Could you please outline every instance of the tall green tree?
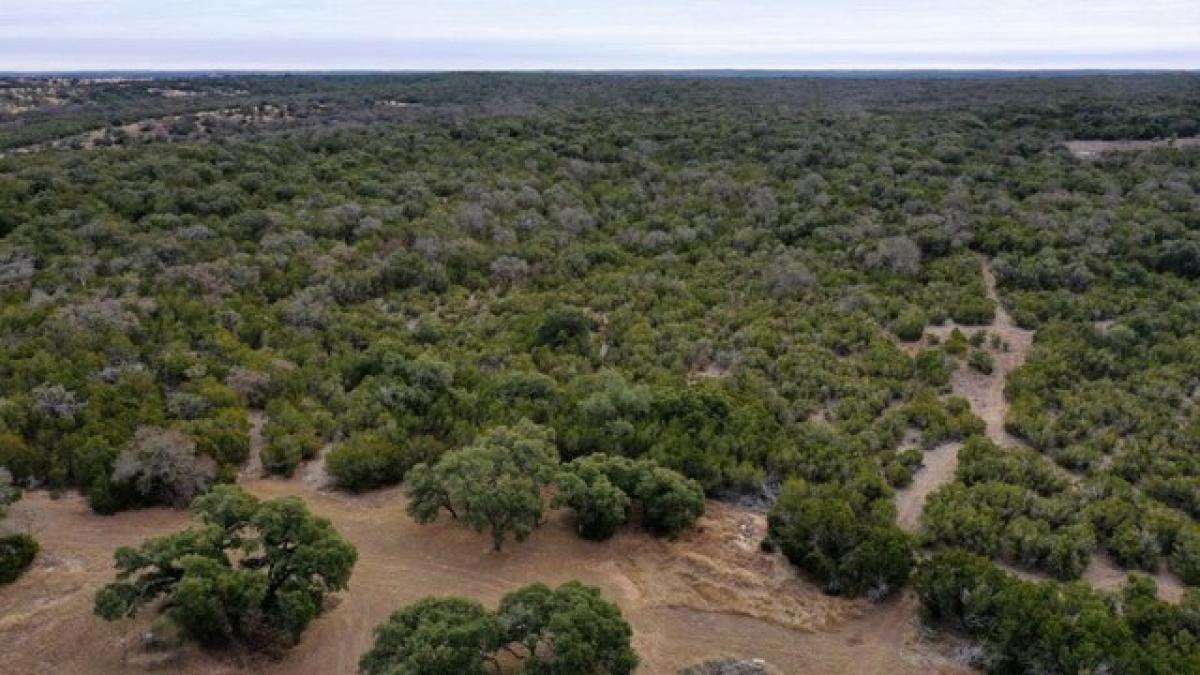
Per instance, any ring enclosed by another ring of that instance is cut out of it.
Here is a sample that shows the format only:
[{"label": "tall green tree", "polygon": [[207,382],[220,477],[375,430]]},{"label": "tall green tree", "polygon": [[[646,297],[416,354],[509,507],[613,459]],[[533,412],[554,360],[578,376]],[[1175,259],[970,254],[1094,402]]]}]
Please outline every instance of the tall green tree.
[{"label": "tall green tree", "polygon": [[422,464],[413,468],[409,486],[409,514],[420,523],[432,522],[443,509],[477,532],[490,532],[495,550],[500,549],[508,535],[522,542],[541,522],[544,510],[543,491],[553,478],[559,460],[551,429],[523,420],[514,427],[496,427],[486,432],[471,445],[459,451],[448,453],[433,467]]},{"label": "tall green tree", "polygon": [[134,615],[150,603],[164,597],[163,610],[190,638],[210,644],[239,640],[249,642],[280,637],[294,643],[322,609],[326,594],[346,589],[358,554],[353,546],[339,535],[328,520],[313,516],[299,498],[288,497],[262,502],[234,486],[219,486],[191,503],[195,523],[181,532],[146,540],[139,548],[121,547],[115,553],[117,579],[96,593],[95,612],[108,621]]},{"label": "tall green tree", "polygon": [[397,611],[375,629],[375,644],[360,660],[359,668],[361,675],[391,675],[397,673],[412,675],[490,675],[505,672],[497,655],[504,650],[509,660],[518,659],[517,672],[550,675],[629,675],[639,662],[631,644],[632,631],[616,605],[604,599],[598,589],[572,581],[553,589],[539,583],[506,594],[495,613],[486,610],[477,602],[459,597],[427,598]]}]

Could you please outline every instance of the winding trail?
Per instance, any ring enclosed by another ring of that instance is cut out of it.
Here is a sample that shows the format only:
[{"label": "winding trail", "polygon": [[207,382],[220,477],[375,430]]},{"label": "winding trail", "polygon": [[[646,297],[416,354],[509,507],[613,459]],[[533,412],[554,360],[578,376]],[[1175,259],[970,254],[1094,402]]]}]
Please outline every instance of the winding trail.
[{"label": "winding trail", "polygon": [[[1010,405],[1004,394],[1009,374],[1023,364],[1031,351],[1035,332],[1018,327],[999,299],[994,272],[988,259],[980,256],[980,268],[987,296],[997,304],[993,321],[988,327],[961,327],[951,323],[928,328],[921,341],[901,346],[911,355],[929,347],[927,335],[935,335],[943,342],[956,327],[968,335],[979,329],[1000,337],[1006,347],[996,349],[985,343],[995,362],[993,373],[986,375],[962,364],[953,374],[950,382],[953,393],[968,400],[973,412],[985,422],[987,438],[1002,448],[1028,447],[1004,428]],[[922,467],[915,475],[912,483],[896,494],[898,526],[910,532],[918,532],[926,498],[938,488],[954,480],[961,443],[946,443],[926,452]],[[1102,551],[1095,551],[1081,577],[1097,590],[1114,590],[1123,585],[1128,572],[1115,564],[1111,557]],[[1163,568],[1154,574],[1159,598],[1171,602],[1180,602],[1186,587],[1176,575]],[[1026,579],[1050,579],[1049,575],[1018,568],[998,560],[1000,566]],[[1064,469],[1063,473],[1075,482],[1079,476]]]},{"label": "winding trail", "polygon": [[[1009,374],[1024,363],[1032,347],[1034,331],[1019,328],[999,299],[994,272],[988,259],[980,255],[980,270],[987,297],[995,302],[996,307],[992,324],[979,327],[965,327],[951,322],[927,328],[921,340],[900,346],[912,356],[931,347],[929,336],[935,336],[939,342],[944,342],[956,328],[968,335],[982,330],[990,336],[984,346],[994,358],[994,368],[992,374],[984,374],[963,364],[956,369],[951,378],[952,392],[968,401],[974,414],[984,421],[988,438],[1001,447],[1009,448],[1023,445],[1021,441],[1007,432],[1005,425],[1009,405],[1004,393]],[[940,487],[954,480],[961,443],[953,442],[940,445],[925,453],[922,468],[915,474],[911,485],[896,492],[897,520],[900,527],[911,532],[917,532],[927,496]],[[993,334],[1002,340],[1000,348],[993,347],[990,338]]]}]

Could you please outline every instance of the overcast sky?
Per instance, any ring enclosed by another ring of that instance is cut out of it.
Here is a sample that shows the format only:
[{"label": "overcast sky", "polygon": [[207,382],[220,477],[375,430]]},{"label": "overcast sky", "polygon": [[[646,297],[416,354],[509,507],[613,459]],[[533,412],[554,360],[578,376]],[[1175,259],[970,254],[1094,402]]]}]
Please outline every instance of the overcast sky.
[{"label": "overcast sky", "polygon": [[0,0],[0,70],[142,69],[516,69],[747,68],[1200,68],[1200,0],[791,0],[528,0],[504,2],[495,0]]}]

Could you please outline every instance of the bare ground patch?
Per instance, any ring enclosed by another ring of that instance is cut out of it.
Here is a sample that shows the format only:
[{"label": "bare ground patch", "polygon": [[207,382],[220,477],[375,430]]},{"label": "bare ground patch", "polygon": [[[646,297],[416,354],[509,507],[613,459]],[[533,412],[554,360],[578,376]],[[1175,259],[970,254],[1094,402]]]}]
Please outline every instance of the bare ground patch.
[{"label": "bare ground patch", "polygon": [[1191,138],[1146,140],[1079,140],[1069,141],[1064,144],[1070,153],[1079,159],[1097,159],[1106,153],[1115,152],[1135,152],[1164,147],[1200,147],[1200,137],[1189,137]]},{"label": "bare ground patch", "polygon": [[167,667],[178,675],[252,672],[273,673],[353,673],[359,655],[370,646],[372,628],[397,607],[431,594],[462,594],[493,604],[507,591],[535,581],[557,584],[574,578],[599,586],[620,605],[633,626],[644,673],[674,673],[678,668],[715,656],[763,658],[786,673],[895,673],[956,672],[934,647],[916,639],[915,614],[827,596],[800,578],[785,561],[757,550],[765,525],[762,515],[713,502],[697,530],[671,542],[630,530],[603,544],[577,538],[567,513],[557,512],[526,541],[494,554],[487,539],[446,520],[425,527],[412,522],[404,512],[405,498],[398,488],[359,496],[317,490],[301,477],[290,480],[246,480],[246,488],[264,499],[293,493],[302,496],[314,511],[329,518],[358,548],[361,555],[348,592],[339,595],[337,606],[312,626],[302,643],[275,663],[239,654],[205,652],[193,647],[163,655],[147,655],[139,645],[150,615],[109,625],[90,614],[94,591],[111,578],[113,549],[184,527],[188,518],[182,511],[151,509],[105,517],[90,513],[83,499],[73,494],[54,501],[45,492],[30,492],[16,507],[44,546],[32,570],[0,594],[0,642],[8,646],[7,673],[40,674],[153,672]]},{"label": "bare ground patch", "polygon": [[987,436],[1000,447],[1014,447],[1022,444],[1004,429],[1009,406],[1004,391],[1008,375],[1025,362],[1032,346],[1034,331],[1023,329],[1017,326],[998,298],[995,276],[987,259],[981,257],[981,272],[988,297],[997,302],[995,316],[992,324],[986,328],[988,333],[999,336],[1005,348],[991,349],[995,364],[992,374],[985,375],[969,368],[959,368],[952,379],[952,387],[955,393],[967,399],[971,404],[972,409],[986,424]]},{"label": "bare ground patch", "polygon": [[[1129,571],[1119,567],[1106,552],[1094,552],[1082,576],[1094,589],[1112,591],[1119,590],[1126,581]],[[1168,602],[1177,603],[1181,601],[1186,587],[1179,578],[1164,567],[1152,575],[1156,583],[1158,598]]]},{"label": "bare ground patch", "polygon": [[260,478],[264,475],[262,460],[262,451],[265,443],[263,435],[263,431],[267,421],[267,415],[262,411],[255,410],[249,412],[248,416],[250,425],[249,433],[250,445],[250,454],[239,474],[239,480],[243,482],[249,480]]},{"label": "bare ground patch", "polygon": [[958,452],[962,444],[955,442],[940,445],[924,454],[921,467],[914,475],[911,485],[896,491],[897,523],[905,531],[916,532],[919,528],[920,520],[927,496],[938,488],[954,479],[958,463]]}]

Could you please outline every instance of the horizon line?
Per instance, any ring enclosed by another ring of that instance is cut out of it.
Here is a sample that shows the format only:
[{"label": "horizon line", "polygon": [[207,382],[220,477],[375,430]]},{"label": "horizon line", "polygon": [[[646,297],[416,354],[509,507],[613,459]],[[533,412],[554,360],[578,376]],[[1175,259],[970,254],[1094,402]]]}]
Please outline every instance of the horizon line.
[{"label": "horizon line", "polygon": [[1103,66],[1058,67],[974,66],[866,67],[862,66],[796,67],[755,67],[724,66],[720,67],[647,67],[581,68],[577,67],[497,68],[361,68],[269,67],[159,68],[131,67],[0,69],[0,76],[45,74],[144,73],[148,74],[205,73],[291,74],[353,73],[374,74],[489,74],[522,73],[570,74],[577,73],[712,73],[716,72],[745,73],[870,73],[877,72],[910,73],[946,72],[971,73],[1200,73],[1200,67],[1149,67]]}]

